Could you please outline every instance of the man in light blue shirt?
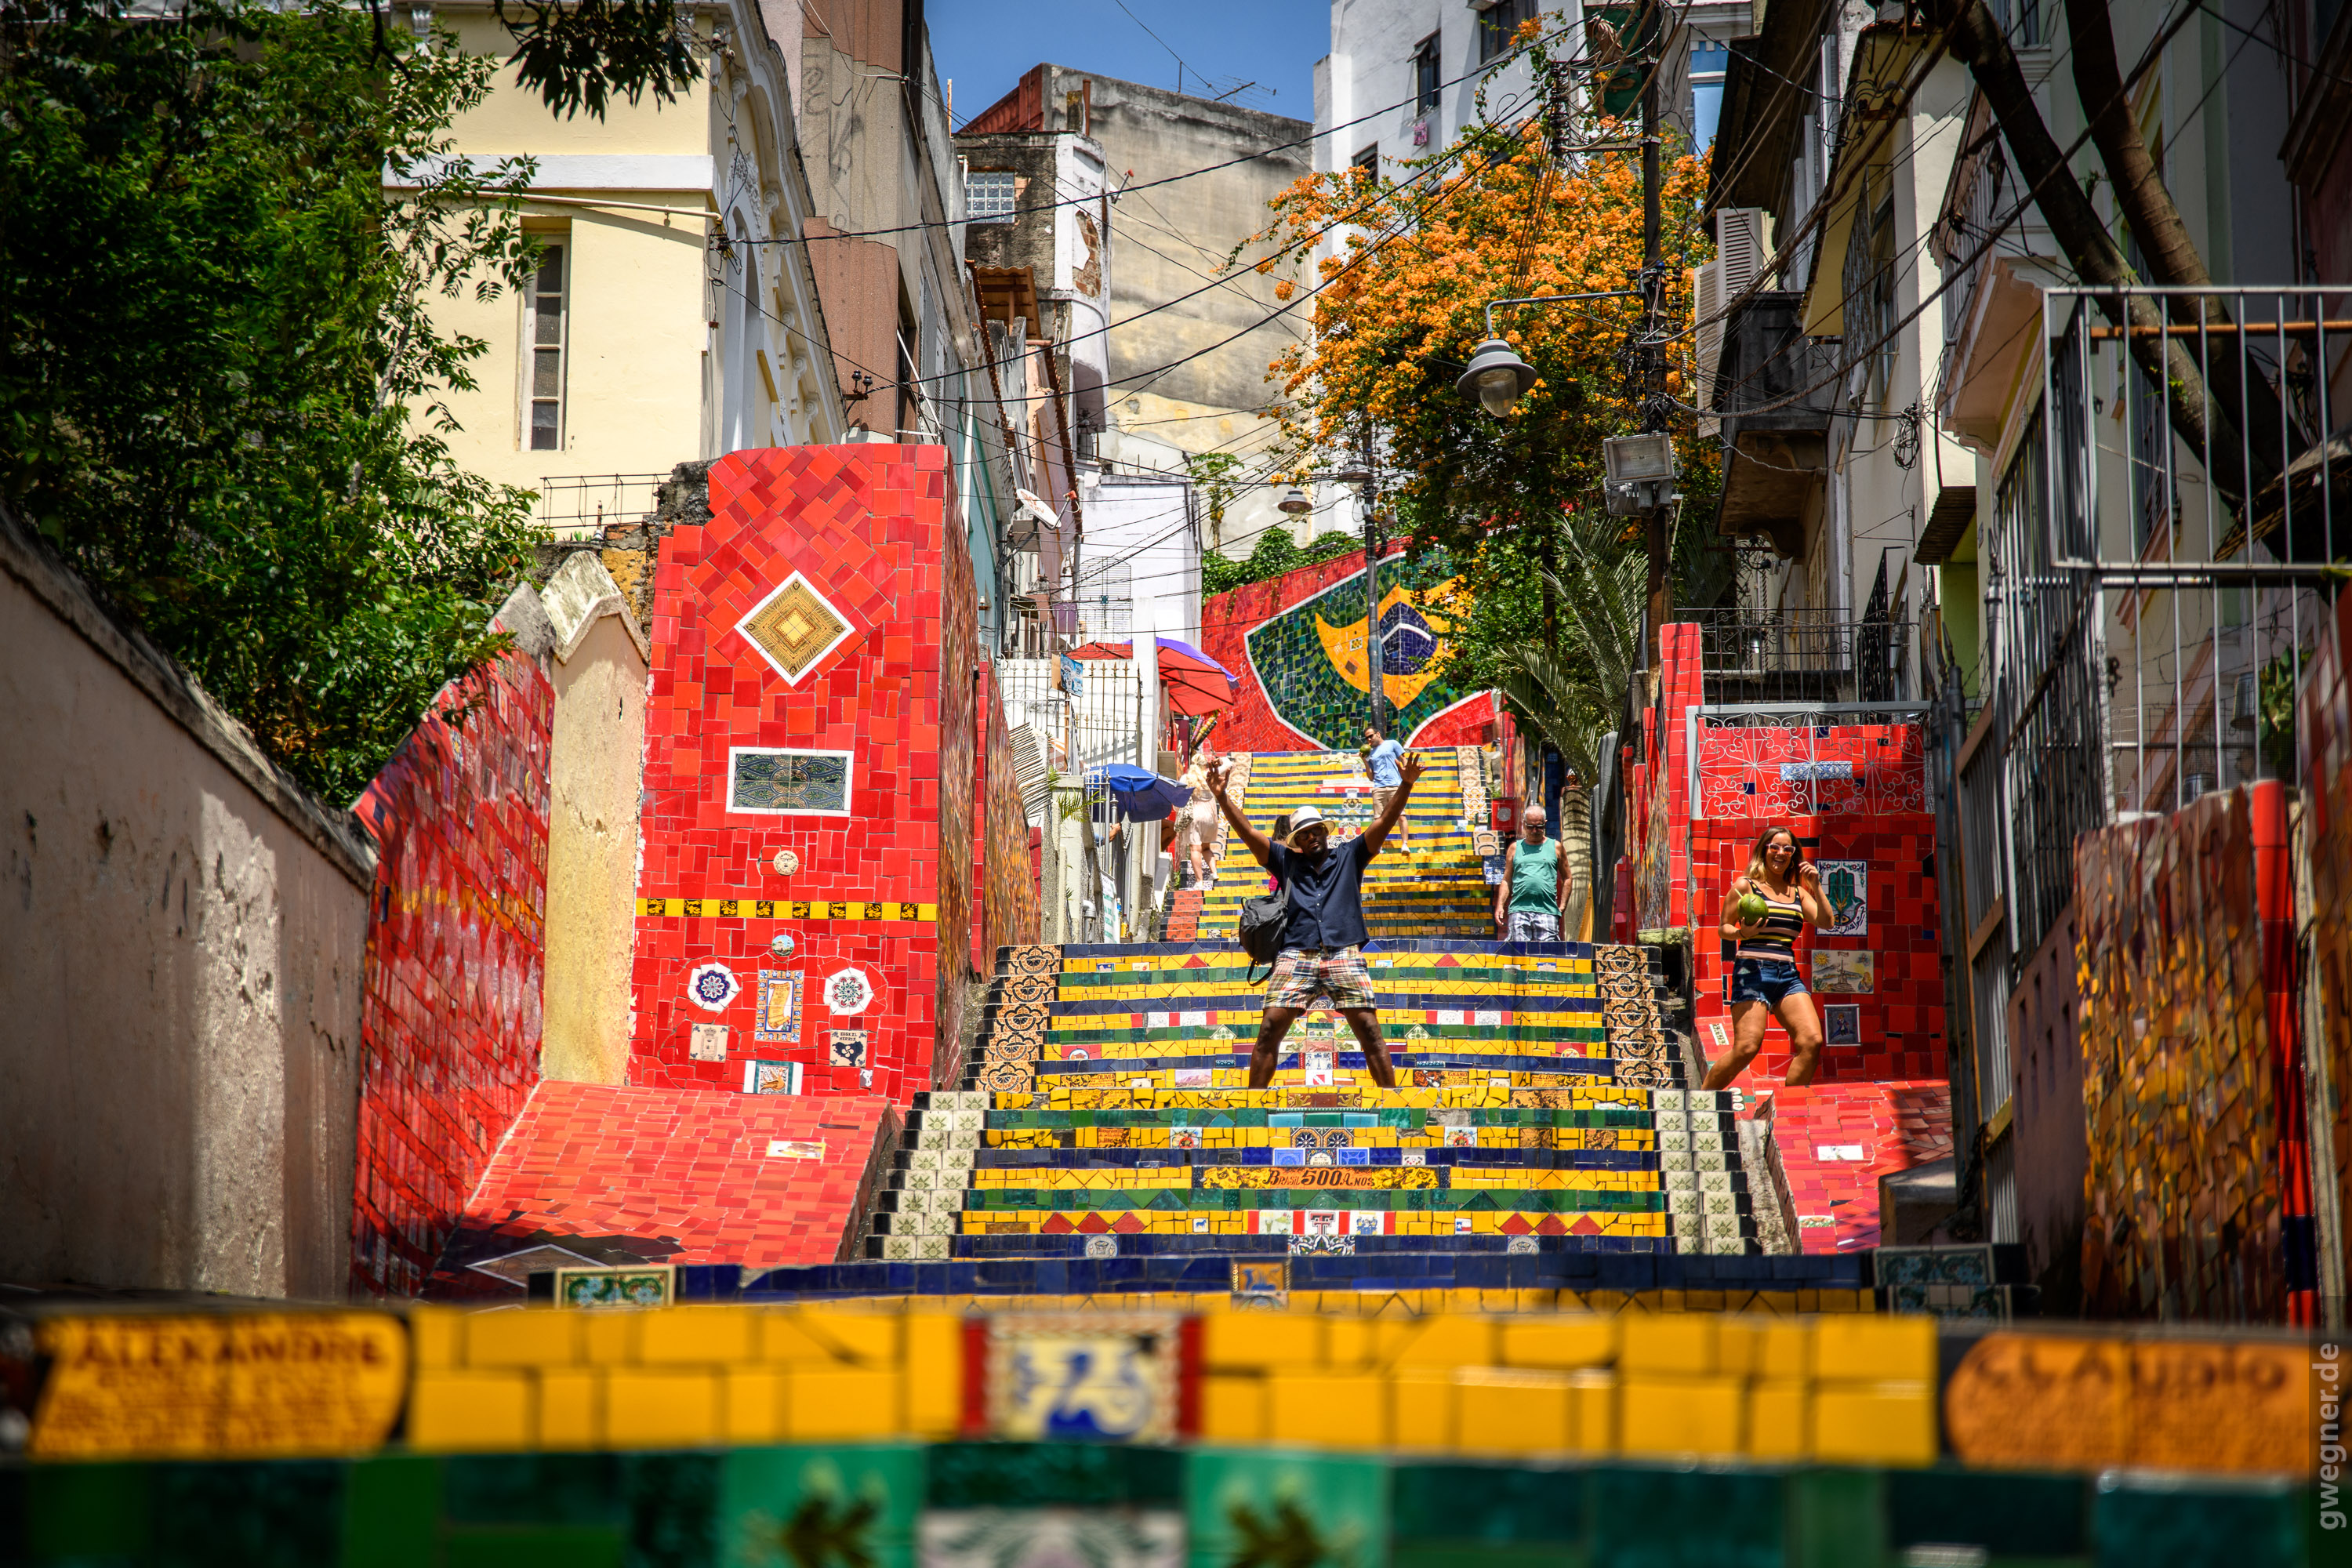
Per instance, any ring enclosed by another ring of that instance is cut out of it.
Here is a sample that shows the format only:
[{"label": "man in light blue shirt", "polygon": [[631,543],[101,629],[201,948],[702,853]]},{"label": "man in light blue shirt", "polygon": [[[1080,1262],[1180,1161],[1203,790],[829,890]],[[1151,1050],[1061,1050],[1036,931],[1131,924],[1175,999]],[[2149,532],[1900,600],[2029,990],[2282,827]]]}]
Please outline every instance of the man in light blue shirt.
[{"label": "man in light blue shirt", "polygon": [[[1376,726],[1368,725],[1365,731],[1367,743],[1366,766],[1372,787],[1372,816],[1375,821],[1385,815],[1390,800],[1402,783],[1400,765],[1404,754],[1403,749],[1396,741],[1383,737]],[[1397,825],[1396,838],[1401,848],[1408,838],[1401,817]]]}]

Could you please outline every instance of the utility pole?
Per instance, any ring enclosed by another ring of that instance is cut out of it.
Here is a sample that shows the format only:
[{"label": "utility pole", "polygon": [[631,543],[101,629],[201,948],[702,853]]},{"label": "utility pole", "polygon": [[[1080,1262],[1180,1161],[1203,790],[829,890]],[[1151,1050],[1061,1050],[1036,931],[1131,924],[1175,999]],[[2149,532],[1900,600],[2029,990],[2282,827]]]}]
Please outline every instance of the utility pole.
[{"label": "utility pole", "polygon": [[[1646,60],[1641,102],[1643,200],[1643,327],[1635,359],[1642,430],[1657,433],[1668,429],[1665,404],[1661,400],[1664,270],[1662,246],[1662,189],[1659,85],[1666,37],[1660,0],[1649,0],[1643,12],[1648,28]],[[1668,611],[1670,565],[1665,507],[1652,507],[1644,515],[1648,573],[1647,594],[1650,629],[1662,625]]]},{"label": "utility pole", "polygon": [[1378,576],[1381,545],[1379,521],[1367,486],[1363,534],[1366,566],[1366,650],[1370,725],[1377,730],[1382,729],[1383,689],[1382,685],[1383,660],[1379,616],[1380,596]]}]

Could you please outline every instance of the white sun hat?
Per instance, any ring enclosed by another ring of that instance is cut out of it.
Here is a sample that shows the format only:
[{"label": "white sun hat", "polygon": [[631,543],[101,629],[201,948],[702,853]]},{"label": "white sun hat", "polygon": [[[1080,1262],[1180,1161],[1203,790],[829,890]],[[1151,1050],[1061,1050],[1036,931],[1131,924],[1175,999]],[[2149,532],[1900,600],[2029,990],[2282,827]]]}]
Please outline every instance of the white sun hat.
[{"label": "white sun hat", "polygon": [[1286,847],[1295,847],[1301,834],[1309,827],[1321,826],[1328,831],[1330,825],[1316,806],[1310,805],[1301,808],[1293,816],[1289,834],[1283,842]]}]

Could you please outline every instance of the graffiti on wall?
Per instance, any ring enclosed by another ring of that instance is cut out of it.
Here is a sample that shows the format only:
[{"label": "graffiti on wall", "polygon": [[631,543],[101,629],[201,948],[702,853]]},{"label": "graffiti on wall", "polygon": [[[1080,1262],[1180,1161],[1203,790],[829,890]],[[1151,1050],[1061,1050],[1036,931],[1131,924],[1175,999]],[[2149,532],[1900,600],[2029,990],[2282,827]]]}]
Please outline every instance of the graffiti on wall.
[{"label": "graffiti on wall", "polygon": [[2305,824],[2313,898],[2311,961],[2320,990],[2323,1038],[2311,1042],[2312,1052],[2325,1058],[2334,1103],[2332,1109],[2335,1169],[2315,1175],[2336,1185],[2339,1214],[2352,1214],[2352,681],[2347,681],[2344,655],[2346,617],[2352,615],[2352,594],[2339,597],[2305,668],[2295,732],[2307,806]]}]

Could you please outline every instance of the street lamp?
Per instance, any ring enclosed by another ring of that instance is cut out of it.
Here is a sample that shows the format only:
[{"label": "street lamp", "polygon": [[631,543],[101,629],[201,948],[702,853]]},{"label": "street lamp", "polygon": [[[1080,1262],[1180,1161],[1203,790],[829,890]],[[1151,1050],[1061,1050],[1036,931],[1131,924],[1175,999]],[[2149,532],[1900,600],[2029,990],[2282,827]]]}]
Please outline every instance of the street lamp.
[{"label": "street lamp", "polygon": [[1640,290],[1612,290],[1496,300],[1486,306],[1486,337],[1456,383],[1456,391],[1465,397],[1475,397],[1489,415],[1498,418],[1507,416],[1537,379],[1537,373],[1496,331],[1493,319],[1496,308],[1622,298],[1644,298]]},{"label": "street lamp", "polygon": [[1287,490],[1278,503],[1279,510],[1289,516],[1301,516],[1310,513],[1313,509],[1312,501],[1301,489],[1294,487]]},{"label": "street lamp", "polygon": [[1475,397],[1488,415],[1499,418],[1507,416],[1537,379],[1537,373],[1503,339],[1492,338],[1480,344],[1468,367],[1457,380],[1456,390],[1465,397]]}]

